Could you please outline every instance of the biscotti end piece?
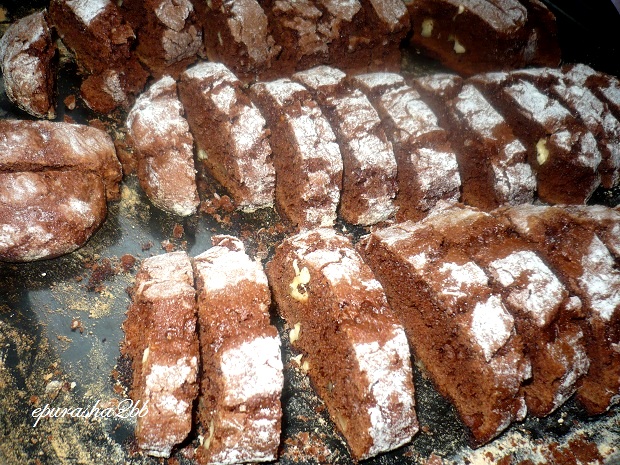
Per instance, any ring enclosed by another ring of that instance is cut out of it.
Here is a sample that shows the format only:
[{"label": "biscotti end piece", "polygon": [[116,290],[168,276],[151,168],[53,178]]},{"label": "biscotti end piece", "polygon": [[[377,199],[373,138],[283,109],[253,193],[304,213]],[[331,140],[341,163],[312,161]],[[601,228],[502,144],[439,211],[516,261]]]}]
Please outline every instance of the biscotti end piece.
[{"label": "biscotti end piece", "polygon": [[196,331],[196,299],[191,261],[185,252],[175,252],[148,258],[142,264],[134,285],[132,301],[127,313],[127,318],[123,325],[125,340],[122,350],[132,361],[133,376],[131,395],[133,401],[145,407],[144,414],[138,417],[135,433],[139,448],[147,454],[159,457],[169,457],[172,449],[186,438],[192,427],[192,414],[193,404],[198,392],[197,378],[199,353]]},{"label": "biscotti end piece", "polygon": [[154,83],[137,101],[127,116],[126,124],[131,138],[138,154],[138,176],[142,187],[154,205],[164,210],[180,216],[189,216],[196,212],[199,202],[196,183],[193,153],[193,138],[189,130],[189,126],[183,115],[183,108],[177,96],[177,84],[171,77],[167,76]]},{"label": "biscotti end piece", "polygon": [[384,132],[379,115],[365,95],[357,89],[349,88],[346,84],[346,74],[338,69],[326,66],[320,66],[293,75],[292,79],[304,85],[312,93],[330,122],[335,133],[343,158],[343,184],[340,201],[339,214],[344,220],[352,224],[371,225],[386,220],[395,214],[397,209],[394,202],[397,191],[397,166],[393,149]]},{"label": "biscotti end piece", "polygon": [[301,352],[301,362],[318,394],[323,400],[336,427],[344,437],[355,460],[361,460],[398,447],[410,441],[419,428],[414,409],[414,395],[408,348],[403,328],[389,309],[383,290],[348,239],[327,228],[319,228],[290,237],[278,246],[273,260],[268,264],[267,272],[279,313],[285,319],[293,348]]},{"label": "biscotti end piece", "polygon": [[0,64],[4,81],[4,89],[9,99],[20,108],[30,114],[39,118],[54,119],[56,115],[54,98],[55,72],[52,61],[56,53],[56,46],[52,39],[52,35],[46,20],[45,11],[39,11],[17,21],[9,27],[0,40]]},{"label": "biscotti end piece", "polygon": [[280,350],[280,341],[275,327],[270,324],[269,316],[270,294],[266,276],[260,263],[252,260],[245,252],[243,243],[233,236],[213,236],[213,247],[198,256],[194,260],[198,298],[198,311],[202,359],[202,377],[198,416],[205,430],[203,444],[196,450],[199,463],[232,464],[236,463],[272,461],[276,459],[280,440],[282,410],[280,400],[283,387],[283,368]]},{"label": "biscotti end piece", "polygon": [[300,228],[305,229],[322,226],[332,226],[336,219],[336,213],[340,198],[343,166],[342,157],[333,130],[314,99],[304,87],[286,78],[268,82],[259,82],[250,87],[251,96],[265,118],[271,131],[270,143],[273,151],[276,174],[276,201],[278,209],[287,219]]},{"label": "biscotti end piece", "polygon": [[179,83],[179,93],[186,112],[188,122],[196,141],[199,162],[204,163],[212,175],[227,189],[237,206],[245,211],[251,211],[261,208],[272,207],[275,200],[275,172],[265,119],[244,91],[241,81],[222,63],[204,62],[191,67],[182,74]]}]

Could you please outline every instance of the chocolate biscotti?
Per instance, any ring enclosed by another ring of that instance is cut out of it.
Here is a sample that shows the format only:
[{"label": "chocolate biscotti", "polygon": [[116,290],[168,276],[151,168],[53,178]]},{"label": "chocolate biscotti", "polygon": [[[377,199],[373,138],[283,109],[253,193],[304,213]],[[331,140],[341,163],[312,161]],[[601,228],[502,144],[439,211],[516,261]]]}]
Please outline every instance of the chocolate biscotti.
[{"label": "chocolate biscotti", "polygon": [[275,327],[270,324],[269,313],[271,297],[267,279],[260,263],[254,261],[246,254],[242,241],[230,236],[214,236],[212,248],[194,258],[198,302],[198,317],[200,328],[201,358],[201,386],[198,411],[198,417],[204,429],[204,440],[196,453],[200,464],[229,464],[276,460],[280,441],[282,409],[280,401],[283,387],[283,368],[280,351],[280,340]]},{"label": "chocolate biscotti", "polygon": [[135,433],[139,448],[147,454],[159,457],[169,457],[173,448],[184,440],[192,428],[192,413],[194,401],[198,392],[197,378],[199,357],[198,338],[196,332],[196,297],[192,265],[186,252],[174,252],[148,258],[142,264],[132,291],[133,297],[123,327],[125,338],[122,350],[131,360],[133,373],[131,397],[134,402],[140,402],[146,413],[138,417]]},{"label": "chocolate biscotti", "polygon": [[199,202],[196,182],[193,149],[193,138],[189,130],[189,126],[183,115],[183,107],[177,96],[177,83],[167,75],[152,85],[147,92],[141,95],[129,113],[126,121],[127,129],[138,155],[138,176],[140,184],[153,204],[162,209],[180,216],[187,216],[196,212]]},{"label": "chocolate biscotti", "polygon": [[327,228],[320,228],[289,237],[277,247],[274,257],[267,267],[267,273],[279,312],[285,320],[293,348],[302,354],[302,364],[318,394],[323,400],[336,427],[344,437],[354,459],[360,460],[394,449],[410,441],[418,429],[414,406],[412,376],[408,347],[403,328],[389,308],[383,290],[368,267],[356,252],[348,239]]},{"label": "chocolate biscotti", "polygon": [[54,119],[56,115],[54,89],[56,79],[53,59],[56,53],[56,46],[52,38],[52,34],[47,22],[45,10],[27,16],[14,23],[9,27],[0,40],[0,66],[2,71],[5,92],[11,101],[23,110],[32,115],[41,118]]}]

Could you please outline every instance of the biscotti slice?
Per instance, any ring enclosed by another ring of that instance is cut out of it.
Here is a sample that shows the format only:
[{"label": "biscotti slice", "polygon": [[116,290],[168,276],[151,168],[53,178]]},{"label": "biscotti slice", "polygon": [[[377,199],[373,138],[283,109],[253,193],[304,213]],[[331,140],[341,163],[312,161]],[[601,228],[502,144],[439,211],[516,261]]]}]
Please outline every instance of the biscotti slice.
[{"label": "biscotti slice", "polygon": [[358,249],[385,289],[390,305],[404,325],[412,349],[440,393],[452,402],[464,424],[469,428],[476,446],[488,442],[509,426],[511,422],[524,419],[527,409],[521,386],[530,375],[530,363],[523,353],[522,341],[515,333],[515,320],[501,302],[500,296],[492,291],[486,273],[465,254],[453,248],[442,248],[443,237],[427,224],[408,221],[391,227],[376,231],[361,240]]},{"label": "biscotti slice", "polygon": [[620,81],[617,77],[605,73],[599,72],[584,64],[567,64],[562,67],[568,81],[576,85],[585,86],[607,104],[610,110],[615,117],[620,120]]},{"label": "biscotti slice", "polygon": [[419,428],[414,409],[414,391],[408,346],[403,328],[389,309],[383,290],[348,239],[327,228],[320,228],[290,237],[278,246],[274,257],[267,267],[267,274],[279,312],[289,330],[292,347],[302,353],[301,364],[319,395],[323,400],[336,427],[345,438],[353,458],[358,461],[398,447],[410,441]]},{"label": "biscotti slice", "polygon": [[536,174],[538,198],[546,202],[551,203],[584,204],[600,184],[598,169],[601,160],[601,156],[594,136],[557,101],[538,90],[535,85],[524,79],[511,79],[509,74],[502,73],[491,73],[474,76],[469,81],[477,86],[506,120],[519,140],[525,145],[528,151],[529,162]]},{"label": "biscotti slice", "polygon": [[52,35],[46,20],[45,11],[39,11],[23,18],[10,25],[0,40],[0,63],[4,84],[4,89],[9,100],[23,110],[32,115],[41,118],[54,119],[56,115],[54,98],[55,72],[52,61],[56,53],[56,46],[52,39]]},{"label": "biscotti slice", "polygon": [[577,398],[590,414],[599,414],[609,408],[610,404],[620,398],[620,355],[616,349],[620,339],[620,274],[613,258],[606,247],[593,230],[578,222],[569,214],[560,207],[528,206],[510,207],[502,213],[511,221],[515,230],[524,238],[530,241],[541,256],[552,268],[569,290],[580,298],[583,304],[583,312],[589,325],[587,352],[591,361],[588,373],[583,379],[577,393]]},{"label": "biscotti slice", "polygon": [[176,252],[148,258],[144,260],[138,273],[132,293],[132,302],[127,312],[127,318],[123,325],[125,336],[122,352],[131,358],[133,374],[130,398],[146,412],[138,416],[135,434],[139,448],[149,455],[160,457],[169,457],[173,447],[184,440],[192,428],[192,414],[193,404],[198,392],[197,376],[199,355],[198,338],[196,332],[196,300],[192,266],[189,258],[185,252]]},{"label": "biscotti slice", "polygon": [[93,173],[102,179],[105,189],[105,195],[108,200],[117,200],[120,196],[120,184],[122,177],[121,165],[117,157],[113,141],[106,132],[89,126],[59,122],[14,120],[0,120],[0,172],[17,172],[57,170],[69,170]]},{"label": "biscotti slice", "polygon": [[271,68],[276,57],[281,50],[280,46],[275,44],[271,31],[271,26],[260,2],[253,0],[213,0],[208,2],[198,1],[193,2],[200,21],[203,26],[203,34],[206,53],[210,61],[223,63],[229,68],[243,81],[251,81],[255,80]]},{"label": "biscotti slice", "polygon": [[452,139],[456,150],[463,187],[462,200],[466,203],[487,210],[503,205],[515,205],[533,202],[536,186],[536,179],[529,164],[525,146],[515,136],[505,120],[473,85],[466,83],[454,99],[448,101],[447,105],[452,121],[451,132],[457,136]]},{"label": "biscotti slice", "polygon": [[276,201],[279,211],[297,227],[309,229],[321,226],[330,226],[334,224],[341,191],[343,165],[341,153],[331,126],[308,90],[299,84],[285,78],[274,81],[256,83],[250,87],[251,96],[267,121],[271,133],[270,142],[273,152],[273,160],[276,173]]},{"label": "biscotti slice", "polygon": [[396,176],[397,172],[396,160],[391,144],[387,139],[382,127],[380,117],[365,95],[357,89],[348,88],[345,83],[346,74],[338,69],[325,66],[321,66],[292,75],[292,79],[304,85],[313,95],[331,124],[336,136],[343,158],[343,183],[340,202],[339,215],[347,222],[366,226],[378,223],[392,217],[396,210],[394,200],[397,190]]},{"label": "biscotti slice", "polygon": [[105,190],[101,177],[91,172],[66,169],[45,170],[36,172],[21,171],[9,172],[3,171],[0,162],[0,261],[23,262],[52,258],[74,251],[85,243],[104,221],[107,212]]},{"label": "biscotti slice", "polygon": [[441,61],[445,65],[463,75],[470,75],[481,72],[519,68],[525,66],[523,51],[527,45],[528,33],[526,26],[528,15],[526,8],[516,0],[416,0],[406,2],[413,24],[413,34],[410,40],[412,46],[421,50],[426,54]]},{"label": "biscotti slice", "polygon": [[437,117],[440,126],[446,128],[450,123],[450,119],[447,112],[448,108],[446,104],[450,100],[456,97],[460,91],[463,85],[463,78],[456,74],[446,73],[435,73],[423,76],[409,80],[409,84],[419,93],[426,104],[430,107]]},{"label": "biscotti slice", "polygon": [[280,440],[282,409],[280,400],[283,387],[283,367],[277,330],[270,324],[269,309],[271,299],[267,278],[259,262],[251,260],[245,252],[242,242],[231,236],[216,236],[211,239],[214,246],[194,259],[196,282],[202,363],[202,377],[198,413],[198,417],[204,429],[204,439],[197,451],[198,462],[206,464],[234,464],[244,462],[260,462],[276,460]]},{"label": "biscotti slice", "polygon": [[445,131],[438,126],[437,118],[430,108],[423,102],[417,92],[405,84],[401,76],[390,73],[370,73],[350,77],[351,84],[365,93],[377,110],[383,122],[386,134],[393,145],[398,167],[397,179],[399,192],[397,198],[400,218],[418,220],[440,205],[456,203],[459,199],[461,183],[456,157]]},{"label": "biscotti slice", "polygon": [[524,57],[524,61],[527,66],[540,66],[555,67],[559,66],[561,59],[561,50],[558,38],[558,28],[555,16],[545,4],[539,0],[519,0],[527,8],[527,19],[526,26],[528,33],[527,45],[523,51]]},{"label": "biscotti slice", "polygon": [[177,84],[171,77],[167,76],[152,84],[149,90],[140,96],[127,116],[126,125],[138,156],[138,175],[140,184],[153,204],[157,207],[180,216],[187,216],[195,213],[199,202],[196,183],[196,174],[193,155],[193,138],[189,130],[189,126],[183,115],[183,107],[177,96]]},{"label": "biscotti slice", "polygon": [[198,160],[204,163],[212,175],[227,189],[237,206],[247,211],[273,206],[275,195],[275,172],[265,119],[243,90],[241,81],[222,63],[204,62],[191,67],[182,74],[178,84],[180,97],[183,104],[188,122],[195,139],[198,153]]},{"label": "biscotti slice", "polygon": [[177,0],[173,2],[169,0],[124,0],[120,7],[124,17],[132,27],[135,33],[137,42],[136,53],[141,62],[146,66],[157,79],[165,75],[176,77],[190,64],[196,60],[203,47],[202,26],[198,23],[192,2],[188,0]]},{"label": "biscotti slice", "polygon": [[596,139],[602,159],[598,169],[601,176],[601,185],[606,188],[612,188],[620,182],[620,122],[609,110],[608,105],[599,98],[589,89],[585,85],[571,83],[571,79],[566,77],[562,71],[556,68],[536,68],[512,72],[512,78],[517,77],[531,82],[540,90],[556,99],[570,111]]}]

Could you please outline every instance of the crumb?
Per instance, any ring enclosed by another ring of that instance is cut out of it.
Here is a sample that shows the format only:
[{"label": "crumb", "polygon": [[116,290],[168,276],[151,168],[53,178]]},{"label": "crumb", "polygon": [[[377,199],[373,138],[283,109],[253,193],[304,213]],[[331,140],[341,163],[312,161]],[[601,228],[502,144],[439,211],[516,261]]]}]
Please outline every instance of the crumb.
[{"label": "crumb", "polygon": [[82,335],[84,332],[84,327],[82,321],[79,319],[75,318],[72,320],[71,327],[71,331],[79,330]]},{"label": "crumb", "polygon": [[128,140],[129,139],[125,132],[115,131],[114,143],[118,159],[121,163],[124,175],[135,173],[137,170],[137,160],[132,147]]},{"label": "crumb", "polygon": [[103,282],[110,277],[116,274],[109,259],[105,258],[98,263],[92,265],[92,272],[87,285],[87,290],[89,291],[102,292],[104,289]]},{"label": "crumb", "polygon": [[426,425],[422,425],[420,428],[420,431],[425,434],[430,434],[431,432],[430,428]]},{"label": "crumb", "polygon": [[441,457],[433,453],[431,453],[431,454],[427,460],[425,465],[443,465],[443,461]]},{"label": "crumb", "polygon": [[149,250],[153,247],[153,243],[150,241],[141,245],[141,246],[142,251],[147,251]]},{"label": "crumb", "polygon": [[2,7],[0,7],[0,22],[7,22],[8,20],[8,14],[6,8]]},{"label": "crumb", "polygon": [[131,254],[124,254],[121,258],[121,265],[124,272],[129,272],[135,266],[136,260]]},{"label": "crumb", "polygon": [[162,249],[164,249],[167,253],[171,253],[172,252],[175,250],[175,246],[174,245],[170,240],[167,239],[161,242],[161,244]]},{"label": "crumb", "polygon": [[184,227],[180,224],[176,223],[174,226],[172,234],[173,238],[177,239],[181,239],[183,237],[184,233]]},{"label": "crumb", "polygon": [[64,99],[64,103],[67,109],[70,110],[74,110],[76,106],[76,98],[73,94],[69,95]]}]

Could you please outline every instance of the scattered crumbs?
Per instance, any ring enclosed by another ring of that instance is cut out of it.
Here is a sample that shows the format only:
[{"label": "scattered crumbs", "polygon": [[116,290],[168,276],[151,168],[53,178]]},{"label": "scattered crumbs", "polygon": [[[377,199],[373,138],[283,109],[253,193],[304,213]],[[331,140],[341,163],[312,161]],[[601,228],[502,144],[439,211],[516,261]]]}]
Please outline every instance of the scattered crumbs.
[{"label": "scattered crumbs", "polygon": [[141,245],[141,249],[142,251],[146,251],[150,250],[153,246],[153,242],[151,241],[147,241],[149,242],[144,243]]},{"label": "scattered crumbs", "polygon": [[70,329],[71,327],[71,331],[75,332],[77,329],[82,335],[84,332],[84,328],[83,324],[81,320],[77,318],[73,318],[71,324]]},{"label": "scattered crumbs", "polygon": [[300,432],[293,436],[284,440],[284,451],[282,455],[288,459],[295,462],[306,462],[309,456],[319,463],[331,463],[330,458],[332,453],[325,443],[325,438],[323,434],[315,432]]},{"label": "scattered crumbs", "polygon": [[121,258],[121,265],[123,272],[127,273],[131,271],[134,267],[136,263],[136,259],[133,255],[129,254],[124,254]]},{"label": "scattered crumbs", "polygon": [[101,261],[90,266],[91,270],[91,275],[86,287],[88,291],[101,293],[105,289],[104,282],[111,277],[117,274],[113,268],[112,263],[108,258],[101,259]]}]

